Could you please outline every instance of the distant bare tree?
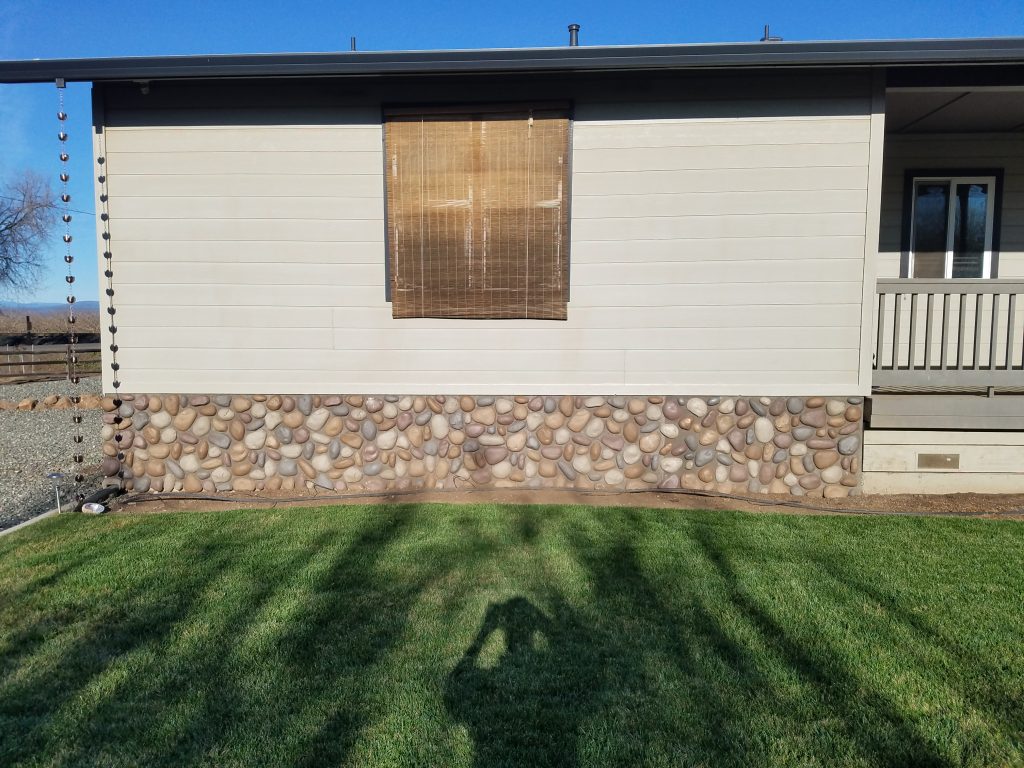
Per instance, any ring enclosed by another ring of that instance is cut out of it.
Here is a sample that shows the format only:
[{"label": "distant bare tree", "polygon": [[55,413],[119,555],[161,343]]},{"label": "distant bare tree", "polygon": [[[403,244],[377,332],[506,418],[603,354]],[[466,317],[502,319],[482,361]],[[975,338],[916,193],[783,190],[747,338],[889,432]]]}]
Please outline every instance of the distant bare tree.
[{"label": "distant bare tree", "polygon": [[41,175],[27,170],[0,187],[0,286],[15,288],[28,288],[37,280],[44,263],[44,249],[58,221],[58,217],[51,187]]}]

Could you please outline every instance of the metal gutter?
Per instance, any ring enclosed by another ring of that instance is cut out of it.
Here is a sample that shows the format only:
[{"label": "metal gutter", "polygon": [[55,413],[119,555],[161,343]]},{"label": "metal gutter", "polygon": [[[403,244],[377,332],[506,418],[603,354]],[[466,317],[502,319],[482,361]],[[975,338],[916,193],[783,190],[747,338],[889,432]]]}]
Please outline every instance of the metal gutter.
[{"label": "metal gutter", "polygon": [[61,77],[68,81],[109,81],[170,79],[402,75],[435,74],[709,69],[741,67],[836,67],[849,66],[986,64],[1024,63],[1024,38],[981,38],[925,40],[791,42],[499,49],[423,51],[248,54],[0,61],[0,83],[47,82]]}]

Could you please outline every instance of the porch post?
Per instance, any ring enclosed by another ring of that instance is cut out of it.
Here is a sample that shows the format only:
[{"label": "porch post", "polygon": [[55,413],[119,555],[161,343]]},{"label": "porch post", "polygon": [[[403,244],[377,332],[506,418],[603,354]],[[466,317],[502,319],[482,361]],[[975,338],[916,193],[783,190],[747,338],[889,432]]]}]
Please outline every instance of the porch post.
[{"label": "porch post", "polygon": [[870,395],[872,382],[872,357],[873,345],[872,334],[875,304],[875,287],[878,257],[885,119],[886,70],[882,67],[874,67],[872,71],[869,143],[869,155],[866,205],[862,297],[862,323],[860,341],[860,367],[858,381],[858,394]]}]

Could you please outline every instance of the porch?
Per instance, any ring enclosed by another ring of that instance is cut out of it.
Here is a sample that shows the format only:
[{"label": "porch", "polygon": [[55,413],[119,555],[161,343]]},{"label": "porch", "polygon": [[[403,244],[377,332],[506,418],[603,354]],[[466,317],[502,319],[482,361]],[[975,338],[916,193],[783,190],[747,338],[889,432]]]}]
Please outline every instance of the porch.
[{"label": "porch", "polygon": [[904,72],[891,73],[887,84],[880,212],[879,254],[873,318],[872,395],[868,416],[871,428],[982,430],[1024,430],[1024,104],[1024,80],[1019,72],[947,73]]},{"label": "porch", "polygon": [[965,280],[882,278],[877,280],[872,371],[872,392],[869,423],[872,428],[1010,430],[1024,429],[1024,279]]},{"label": "porch", "polygon": [[1024,279],[963,280],[882,278],[877,281],[872,369],[873,394],[868,401],[863,462],[864,491],[871,493],[1017,493],[1024,490],[1024,295]]},{"label": "porch", "polygon": [[889,77],[886,99],[878,258],[871,332],[871,394],[865,412],[863,487],[867,493],[1002,493],[1024,491],[1024,80],[1019,73],[956,74],[960,82],[943,81],[935,74],[905,72]]}]

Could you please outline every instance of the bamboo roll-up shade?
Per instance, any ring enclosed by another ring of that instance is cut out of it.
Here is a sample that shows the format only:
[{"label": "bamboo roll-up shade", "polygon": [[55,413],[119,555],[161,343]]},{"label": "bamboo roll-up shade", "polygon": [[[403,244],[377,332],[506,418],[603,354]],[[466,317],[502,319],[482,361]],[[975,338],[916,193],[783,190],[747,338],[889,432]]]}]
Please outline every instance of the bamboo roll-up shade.
[{"label": "bamboo roll-up shade", "polygon": [[568,292],[568,179],[569,123],[567,109],[515,108],[507,111],[396,113],[385,116],[388,253],[394,318],[430,317],[485,319],[517,318],[566,319]]}]

